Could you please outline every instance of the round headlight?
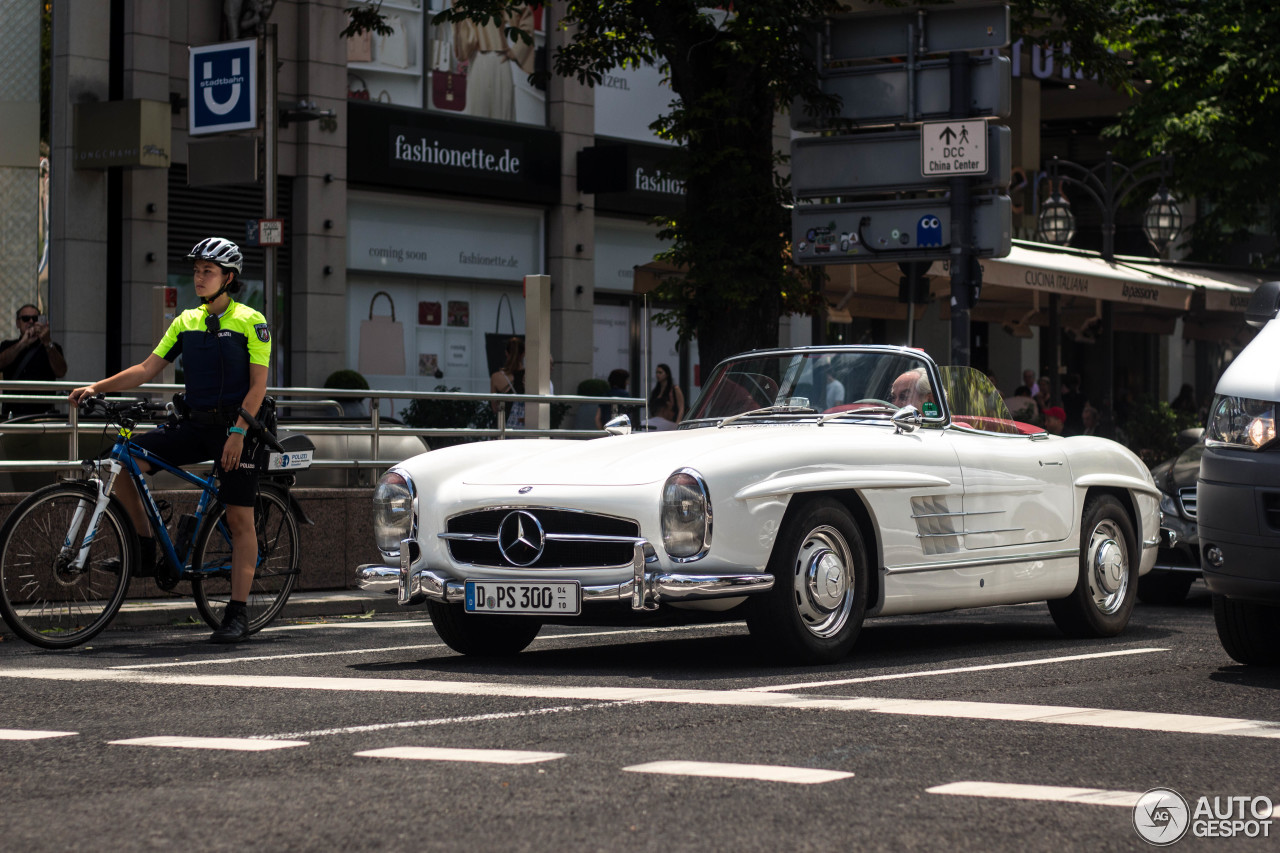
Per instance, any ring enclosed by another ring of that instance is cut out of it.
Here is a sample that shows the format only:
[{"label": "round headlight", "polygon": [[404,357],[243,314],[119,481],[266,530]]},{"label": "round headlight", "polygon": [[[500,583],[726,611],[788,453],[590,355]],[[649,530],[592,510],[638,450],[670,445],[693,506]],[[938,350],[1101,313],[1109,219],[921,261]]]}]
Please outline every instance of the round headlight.
[{"label": "round headlight", "polygon": [[664,549],[669,556],[679,562],[688,562],[704,556],[711,542],[712,516],[709,495],[705,482],[695,471],[683,469],[672,474],[664,484],[660,514]]},{"label": "round headlight", "polygon": [[410,536],[413,528],[413,491],[411,481],[401,473],[393,470],[383,475],[374,491],[373,502],[374,506],[373,523],[375,542],[380,551],[388,555],[399,555],[401,541]]}]

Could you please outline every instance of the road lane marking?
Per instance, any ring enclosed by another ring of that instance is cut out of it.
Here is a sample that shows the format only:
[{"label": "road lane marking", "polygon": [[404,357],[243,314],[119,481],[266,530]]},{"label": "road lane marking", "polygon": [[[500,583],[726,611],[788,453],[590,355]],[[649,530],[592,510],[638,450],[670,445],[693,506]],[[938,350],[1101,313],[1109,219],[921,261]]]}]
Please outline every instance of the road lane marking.
[{"label": "road lane marking", "polygon": [[313,738],[325,736],[363,733],[390,729],[409,728],[501,720],[608,708],[635,703],[629,702],[594,702],[590,704],[548,707],[508,712],[501,712],[464,716],[352,726],[303,732],[255,736],[267,739],[280,739]]},{"label": "road lane marking", "polygon": [[900,715],[1051,724],[1164,732],[1280,739],[1280,722],[1166,713],[1059,706],[941,700],[899,699],[875,697],[837,697],[740,690],[711,690],[626,687],[554,686],[411,679],[189,674],[185,675],[64,668],[0,670],[0,678],[85,682],[96,681],[167,686],[241,687],[361,693],[393,693],[590,701],[626,701],[714,706],[777,708],[787,710],[837,710]]},{"label": "road lane marking", "polygon": [[[444,642],[365,649],[349,649],[333,651],[296,653],[252,656],[235,656],[156,663],[126,665],[109,667],[114,670],[137,670],[184,667],[250,662],[356,655],[418,650],[448,647]],[[719,626],[693,625],[613,631],[589,632],[569,634],[549,634],[535,638],[535,643],[564,639],[576,639],[618,635],[664,633],[679,631],[705,630]],[[406,624],[429,625],[425,622],[405,623]],[[324,627],[328,626],[310,625],[306,627]],[[285,630],[283,626],[278,630]]]},{"label": "road lane marking", "polygon": [[295,747],[308,745],[306,741],[288,740],[270,740],[254,738],[223,738],[168,736],[155,736],[109,741],[110,744],[178,748],[241,751],[260,751]]},{"label": "road lane marking", "polygon": [[1143,792],[1122,791],[1098,789],[972,781],[961,781],[933,787],[926,789],[927,793],[959,796],[1072,803],[1133,808],[1142,796]]},{"label": "road lane marking", "polygon": [[770,781],[800,784],[819,784],[853,777],[854,773],[809,768],[766,765],[700,762],[680,760],[652,762],[625,767],[624,771],[642,773]]},{"label": "road lane marking", "polygon": [[504,750],[415,747],[391,747],[357,752],[353,754],[360,757],[372,757],[400,759],[507,764],[524,764],[544,762],[565,757],[562,753]]},{"label": "road lane marking", "polygon": [[4,729],[0,729],[0,740],[34,740],[59,737],[72,736],[78,734],[78,732],[37,730]]},{"label": "road lane marking", "polygon": [[770,692],[845,685],[931,676],[1041,665],[1047,664],[1169,651],[1167,648],[1141,648],[1135,649],[1114,651],[980,665],[859,677],[846,679],[819,681],[771,686],[765,686],[746,689],[752,692]]}]

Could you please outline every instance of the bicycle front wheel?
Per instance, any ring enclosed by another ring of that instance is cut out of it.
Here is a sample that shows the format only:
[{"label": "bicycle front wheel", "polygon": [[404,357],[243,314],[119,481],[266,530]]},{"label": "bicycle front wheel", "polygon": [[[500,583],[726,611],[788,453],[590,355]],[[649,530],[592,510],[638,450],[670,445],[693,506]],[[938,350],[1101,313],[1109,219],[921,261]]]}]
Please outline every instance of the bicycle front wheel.
[{"label": "bicycle front wheel", "polygon": [[[62,483],[41,488],[16,505],[0,531],[0,614],[16,635],[31,643],[49,649],[69,648],[85,642],[105,628],[124,602],[132,567],[137,563],[134,527],[120,505],[113,498],[101,516],[95,532],[87,530],[98,492],[90,484]],[[87,542],[90,548],[82,566],[75,565],[80,551]]]},{"label": "bicycle front wheel", "polygon": [[[283,608],[295,584],[298,572],[300,543],[298,526],[285,495],[273,489],[260,489],[255,505],[255,527],[258,551],[256,569],[247,604],[249,632],[256,632],[271,622]],[[195,574],[192,582],[194,599],[201,616],[211,627],[218,628],[222,623],[223,612],[231,597],[232,542],[223,504],[212,507],[195,541],[191,566]]]}]

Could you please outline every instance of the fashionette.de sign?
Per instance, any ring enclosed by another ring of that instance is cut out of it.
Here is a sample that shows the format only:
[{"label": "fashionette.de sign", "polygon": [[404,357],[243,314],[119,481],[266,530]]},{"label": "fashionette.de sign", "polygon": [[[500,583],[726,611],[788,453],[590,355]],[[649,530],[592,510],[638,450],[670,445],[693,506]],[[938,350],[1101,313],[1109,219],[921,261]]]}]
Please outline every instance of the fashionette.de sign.
[{"label": "fashionette.de sign", "polygon": [[425,131],[392,126],[390,159],[395,164],[432,170],[441,169],[466,172],[477,172],[497,176],[503,175],[519,176],[522,168],[522,146],[495,140],[484,140],[437,131]]}]

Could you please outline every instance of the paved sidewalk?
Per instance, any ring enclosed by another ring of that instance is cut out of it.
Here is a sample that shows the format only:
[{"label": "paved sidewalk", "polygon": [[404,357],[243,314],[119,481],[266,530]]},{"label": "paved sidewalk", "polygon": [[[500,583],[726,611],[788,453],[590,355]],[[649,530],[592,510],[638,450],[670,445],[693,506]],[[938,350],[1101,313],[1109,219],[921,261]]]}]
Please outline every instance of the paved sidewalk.
[{"label": "paved sidewalk", "polygon": [[[394,595],[379,594],[371,595],[352,590],[294,592],[290,597],[279,619],[305,619],[321,617],[362,615],[371,611],[382,614],[415,614],[426,619],[425,608],[400,608]],[[125,628],[151,627],[190,623],[203,624],[192,598],[188,595],[157,599],[131,599],[126,601],[107,628]],[[0,620],[0,634],[8,638],[14,637],[5,623]]]},{"label": "paved sidewalk", "polygon": [[[381,594],[373,595],[351,590],[311,591],[294,592],[290,597],[279,619],[301,619],[324,616],[359,615],[371,611],[382,613],[410,612],[417,608],[400,608],[394,595]],[[126,601],[112,621],[112,625],[118,627],[140,627],[168,625],[201,619],[190,596],[160,599],[134,599]]]}]

